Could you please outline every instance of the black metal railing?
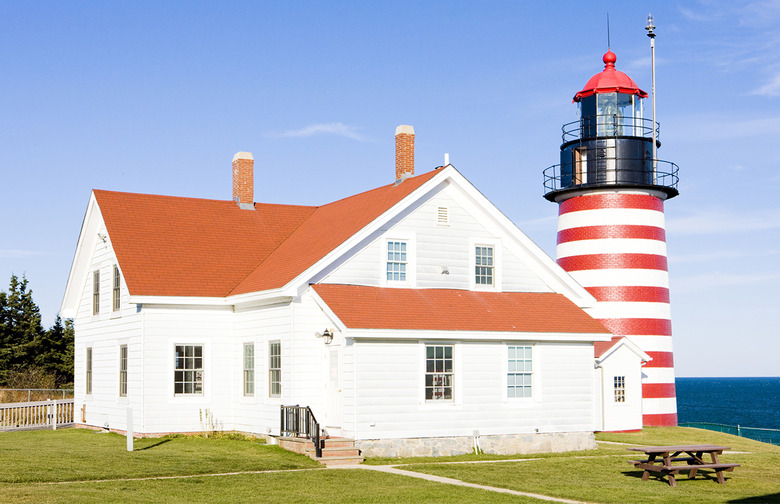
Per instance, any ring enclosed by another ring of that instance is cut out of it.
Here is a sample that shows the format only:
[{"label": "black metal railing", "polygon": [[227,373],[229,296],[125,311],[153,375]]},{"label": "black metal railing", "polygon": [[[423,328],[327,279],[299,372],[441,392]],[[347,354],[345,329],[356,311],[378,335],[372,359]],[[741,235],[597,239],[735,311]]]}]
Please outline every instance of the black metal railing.
[{"label": "black metal railing", "polygon": [[631,159],[611,157],[599,159],[598,164],[590,162],[581,167],[577,162],[553,165],[543,171],[545,194],[553,193],[561,190],[608,186],[638,186],[657,187],[673,195],[677,195],[678,175],[679,167],[674,163],[669,161],[645,159]]},{"label": "black metal railing", "polygon": [[[564,124],[562,128],[562,137],[563,143],[580,139],[599,137],[629,137],[652,138],[653,134],[653,121],[640,117],[613,115],[607,115],[585,116],[576,121]],[[656,140],[660,139],[660,125],[656,122]]]},{"label": "black metal railing", "polygon": [[287,406],[281,405],[281,425],[280,432],[282,436],[306,437],[312,441],[314,445],[317,458],[322,458],[321,433],[320,426],[309,407],[296,405],[292,406]]}]

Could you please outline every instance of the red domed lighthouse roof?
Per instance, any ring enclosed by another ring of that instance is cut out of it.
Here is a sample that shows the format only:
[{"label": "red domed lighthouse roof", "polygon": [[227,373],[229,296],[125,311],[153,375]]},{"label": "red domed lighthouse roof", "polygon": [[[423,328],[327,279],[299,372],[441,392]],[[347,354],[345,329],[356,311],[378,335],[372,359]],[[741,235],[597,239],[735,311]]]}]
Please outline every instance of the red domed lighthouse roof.
[{"label": "red domed lighthouse roof", "polygon": [[602,56],[606,67],[602,72],[597,74],[590,78],[585,87],[574,96],[573,101],[578,103],[583,98],[595,94],[609,93],[634,94],[642,98],[648,97],[647,93],[639,88],[637,84],[626,74],[615,69],[616,56],[610,49]]}]

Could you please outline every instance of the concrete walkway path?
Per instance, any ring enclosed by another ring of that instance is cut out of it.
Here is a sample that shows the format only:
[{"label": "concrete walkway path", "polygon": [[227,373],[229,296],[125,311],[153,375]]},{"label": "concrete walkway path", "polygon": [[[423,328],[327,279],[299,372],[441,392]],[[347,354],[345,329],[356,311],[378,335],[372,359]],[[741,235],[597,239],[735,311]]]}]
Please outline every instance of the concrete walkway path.
[{"label": "concrete walkway path", "polygon": [[519,491],[509,489],[471,483],[466,482],[456,479],[415,472],[404,470],[391,465],[374,466],[366,465],[356,465],[352,466],[343,466],[340,468],[349,469],[359,469],[370,470],[422,479],[440,483],[460,486],[480,489],[495,492],[528,497],[546,501],[557,502],[569,504],[591,504],[583,501],[578,501]]}]

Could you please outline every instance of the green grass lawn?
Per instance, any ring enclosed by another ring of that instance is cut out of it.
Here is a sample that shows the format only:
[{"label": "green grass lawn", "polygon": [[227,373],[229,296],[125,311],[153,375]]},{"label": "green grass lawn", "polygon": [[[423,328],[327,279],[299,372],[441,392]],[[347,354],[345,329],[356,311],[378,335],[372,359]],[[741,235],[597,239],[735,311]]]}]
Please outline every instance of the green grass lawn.
[{"label": "green grass lawn", "polygon": [[734,453],[727,452],[721,457],[722,461],[743,464],[732,472],[725,473],[727,480],[725,485],[717,485],[713,471],[701,471],[694,480],[688,480],[687,475],[678,476],[678,487],[670,487],[665,481],[652,476],[649,481],[641,481],[642,472],[626,462],[642,455],[625,450],[628,446],[602,443],[598,450],[577,453],[528,455],[541,460],[487,464],[416,464],[414,459],[405,459],[405,469],[458,479],[469,482],[572,499],[603,503],[627,503],[631,502],[654,503],[780,503],[780,447],[716,432],[687,428],[646,428],[640,433],[598,434],[597,440],[629,444],[634,446],[649,445],[715,444],[731,446]]},{"label": "green grass lawn", "polygon": [[[125,437],[77,429],[0,433],[0,503],[102,503],[109,502],[222,503],[247,502],[290,503],[515,503],[526,504],[542,502],[534,499],[460,487],[367,470],[324,470],[313,460],[252,440],[176,437],[136,440],[134,452],[126,452]],[[710,471],[692,481],[681,475],[676,489],[655,478],[642,482],[641,473],[625,462],[638,454],[627,451],[624,445],[602,443],[598,450],[570,453],[526,455],[537,460],[514,462],[447,464],[441,462],[519,458],[476,455],[430,459],[373,459],[367,463],[407,463],[403,468],[498,487],[598,503],[666,502],[685,503],[739,503],[780,502],[780,448],[720,433],[687,428],[647,428],[636,434],[599,434],[596,439],[634,445],[653,444],[726,444],[736,452],[724,454],[721,460],[743,464],[732,473],[726,473],[728,483],[719,486]],[[121,481],[125,478],[185,476],[189,478]],[[214,476],[206,474],[273,470],[277,472]]]},{"label": "green grass lawn", "polygon": [[[66,429],[56,431],[0,432],[0,503],[142,503],[154,502],[177,503],[334,503],[531,503],[537,501],[466,488],[458,488],[406,477],[361,470],[324,470],[321,465],[305,456],[293,454],[277,447],[247,440],[209,439],[190,437],[174,437],[136,440],[133,452],[127,452],[125,437],[79,429]],[[281,472],[224,476],[196,476],[192,478],[124,481],[119,479],[271,470]]]}]

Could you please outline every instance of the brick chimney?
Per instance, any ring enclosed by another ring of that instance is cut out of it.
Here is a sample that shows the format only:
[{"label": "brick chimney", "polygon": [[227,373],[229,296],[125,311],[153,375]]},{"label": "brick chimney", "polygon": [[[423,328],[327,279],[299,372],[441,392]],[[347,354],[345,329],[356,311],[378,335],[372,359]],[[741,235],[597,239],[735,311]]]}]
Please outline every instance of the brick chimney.
[{"label": "brick chimney", "polygon": [[233,198],[238,204],[240,208],[245,209],[254,210],[254,200],[253,185],[254,181],[253,172],[253,167],[254,161],[251,152],[237,152],[234,156],[232,161],[233,177]]},{"label": "brick chimney", "polygon": [[396,180],[400,180],[414,175],[414,142],[415,136],[413,127],[408,125],[401,125],[396,128],[395,138],[396,144]]}]

